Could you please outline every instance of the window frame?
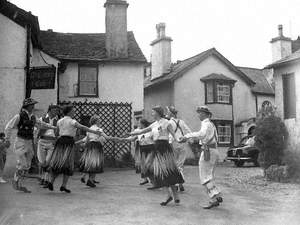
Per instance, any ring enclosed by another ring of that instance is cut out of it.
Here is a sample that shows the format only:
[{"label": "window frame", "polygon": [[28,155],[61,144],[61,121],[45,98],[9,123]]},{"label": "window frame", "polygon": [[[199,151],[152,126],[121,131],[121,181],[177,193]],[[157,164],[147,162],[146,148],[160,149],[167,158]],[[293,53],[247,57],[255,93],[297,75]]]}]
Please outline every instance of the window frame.
[{"label": "window frame", "polygon": [[[205,104],[219,104],[232,105],[232,97],[233,91],[232,93],[233,84],[232,82],[223,80],[207,80],[209,81],[204,81],[205,89]],[[229,102],[219,102],[218,99],[218,93],[217,86],[219,85],[228,85],[230,89]],[[208,94],[207,87],[210,82],[212,83],[213,91],[213,100],[212,102],[208,102]]]},{"label": "window frame", "polygon": [[[218,146],[223,147],[229,147],[233,145],[234,141],[234,132],[233,121],[231,120],[212,120],[212,121],[214,124],[218,132],[218,126],[222,124],[229,125],[230,125],[231,131],[230,143],[222,143],[218,142]],[[218,140],[219,138],[219,132],[218,134]]]},{"label": "window frame", "polygon": [[[98,64],[78,64],[78,80],[77,84],[78,86],[77,95],[78,97],[95,98],[99,97],[99,68]],[[82,68],[83,67],[96,68],[96,91],[95,95],[91,95],[81,94],[80,91],[80,68]]]},{"label": "window frame", "polygon": [[[296,76],[295,78],[295,73],[286,73],[281,75],[282,79],[281,77],[282,81],[282,93],[283,113],[283,117],[285,120],[292,119],[296,119],[297,112],[296,103],[297,94],[296,93],[296,86],[295,82]],[[294,92],[293,94],[295,98],[293,99],[295,100],[294,105],[295,107],[293,112],[287,112],[288,107],[286,107],[286,100],[285,102],[286,97],[286,93],[284,84],[284,80],[287,78],[285,77],[292,77],[293,81],[294,80],[293,84],[294,84],[293,88]]]}]

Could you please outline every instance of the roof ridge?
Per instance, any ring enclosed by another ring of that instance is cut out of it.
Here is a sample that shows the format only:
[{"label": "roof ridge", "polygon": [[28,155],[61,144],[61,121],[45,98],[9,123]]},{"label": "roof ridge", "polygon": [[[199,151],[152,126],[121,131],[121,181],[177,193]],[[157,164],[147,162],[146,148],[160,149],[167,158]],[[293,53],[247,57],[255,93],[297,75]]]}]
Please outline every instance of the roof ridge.
[{"label": "roof ridge", "polygon": [[208,49],[197,54],[188,58],[181,60],[177,60],[181,62],[177,63],[174,63],[174,65],[177,65],[186,61],[193,58],[197,58],[196,57],[201,55],[212,50],[216,50],[215,47]]},{"label": "roof ridge", "polygon": [[258,68],[251,67],[241,66],[235,66],[238,68],[250,69],[257,70],[261,70],[262,72],[263,68],[262,69]]}]

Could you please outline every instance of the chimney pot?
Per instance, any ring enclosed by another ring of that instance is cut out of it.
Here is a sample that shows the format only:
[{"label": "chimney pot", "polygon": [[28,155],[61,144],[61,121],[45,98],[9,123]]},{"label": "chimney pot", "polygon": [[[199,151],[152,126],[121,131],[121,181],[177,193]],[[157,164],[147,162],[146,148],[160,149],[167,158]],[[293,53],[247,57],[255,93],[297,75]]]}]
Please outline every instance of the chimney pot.
[{"label": "chimney pot", "polygon": [[280,23],[280,25],[278,25],[278,33],[279,37],[283,37],[283,27]]}]

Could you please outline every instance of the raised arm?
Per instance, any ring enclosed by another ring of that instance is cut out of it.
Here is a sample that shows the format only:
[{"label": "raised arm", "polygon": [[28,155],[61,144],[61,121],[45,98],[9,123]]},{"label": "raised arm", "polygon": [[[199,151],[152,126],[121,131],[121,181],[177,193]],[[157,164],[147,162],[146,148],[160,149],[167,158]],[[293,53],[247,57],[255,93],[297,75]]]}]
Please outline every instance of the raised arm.
[{"label": "raised arm", "polygon": [[130,133],[128,133],[132,136],[134,136],[142,134],[147,133],[153,130],[152,129],[149,125],[149,127],[139,130],[136,130]]},{"label": "raised arm", "polygon": [[55,126],[49,125],[51,124],[46,123],[40,119],[39,119],[37,120],[36,121],[35,126],[38,128],[53,129],[54,129],[54,130],[58,128]]},{"label": "raised arm", "polygon": [[74,125],[75,127],[81,130],[91,133],[95,134],[100,136],[101,135],[104,133],[98,130],[93,130],[81,124],[76,121]]},{"label": "raised arm", "polygon": [[139,138],[136,136],[130,136],[126,138],[119,138],[119,141],[130,142],[137,140]]},{"label": "raised arm", "polygon": [[185,135],[184,137],[189,139],[190,138],[196,138],[203,139],[205,137],[208,127],[206,124],[202,124],[201,129],[197,132],[192,132]]},{"label": "raised arm", "polygon": [[7,124],[5,128],[5,131],[4,132],[7,140],[9,140],[11,136],[12,130],[12,129],[16,129],[18,124],[20,120],[20,115],[18,114],[14,116]]}]

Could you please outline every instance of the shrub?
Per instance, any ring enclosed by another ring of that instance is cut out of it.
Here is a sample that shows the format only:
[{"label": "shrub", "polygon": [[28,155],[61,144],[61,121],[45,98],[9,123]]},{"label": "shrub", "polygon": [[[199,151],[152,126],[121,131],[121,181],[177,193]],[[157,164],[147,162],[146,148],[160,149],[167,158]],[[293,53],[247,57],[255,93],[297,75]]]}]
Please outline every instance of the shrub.
[{"label": "shrub", "polygon": [[257,124],[255,131],[256,137],[256,146],[260,149],[259,162],[262,167],[266,169],[272,165],[281,165],[284,154],[284,148],[285,150],[288,135],[286,127],[281,118],[276,115],[276,110],[271,106],[262,109],[258,115]]}]

